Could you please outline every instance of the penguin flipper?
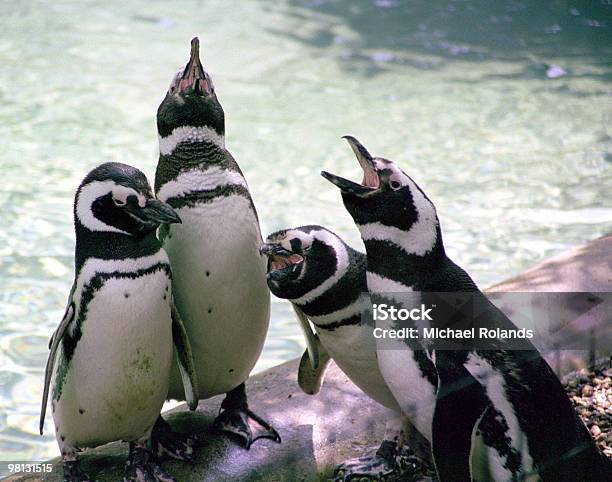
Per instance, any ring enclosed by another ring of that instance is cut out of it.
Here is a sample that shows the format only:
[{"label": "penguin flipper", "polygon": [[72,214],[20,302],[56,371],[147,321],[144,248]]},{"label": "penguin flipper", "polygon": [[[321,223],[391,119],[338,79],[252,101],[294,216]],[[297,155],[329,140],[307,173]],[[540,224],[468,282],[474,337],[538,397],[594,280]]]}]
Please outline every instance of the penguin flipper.
[{"label": "penguin flipper", "polygon": [[63,317],[58,327],[51,337],[49,345],[50,352],[46,363],[43,394],[41,405],[41,411],[39,425],[39,431],[42,436],[49,392],[49,388],[54,366],[57,350],[68,328],[75,318],[75,305],[73,300],[73,296],[76,284],[74,284],[71,290],[69,298],[69,302],[67,306]]},{"label": "penguin flipper", "polygon": [[319,366],[319,347],[322,348],[311,328],[310,323],[306,315],[296,304],[292,303],[292,306],[295,312],[306,341],[308,355],[312,369],[316,370]]},{"label": "penguin flipper", "polygon": [[179,370],[184,387],[185,399],[191,411],[196,410],[199,399],[199,395],[197,375],[190,342],[182,319],[173,301],[171,305],[172,330],[173,342],[177,358]]},{"label": "penguin flipper", "polygon": [[311,395],[317,394],[320,390],[327,368],[331,359],[328,353],[320,342],[319,338],[315,335],[314,337],[316,341],[319,355],[319,366],[315,369],[312,367],[308,350],[305,351],[300,360],[298,371],[298,384],[302,390],[304,392]]}]

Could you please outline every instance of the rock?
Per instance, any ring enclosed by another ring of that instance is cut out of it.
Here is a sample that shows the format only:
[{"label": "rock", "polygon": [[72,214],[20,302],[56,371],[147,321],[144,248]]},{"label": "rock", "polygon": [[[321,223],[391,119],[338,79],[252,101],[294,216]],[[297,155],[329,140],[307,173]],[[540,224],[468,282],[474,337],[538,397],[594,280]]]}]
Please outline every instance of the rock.
[{"label": "rock", "polygon": [[[208,435],[197,452],[197,463],[192,465],[170,460],[163,465],[179,482],[279,481],[310,480],[318,473],[329,471],[339,461],[366,453],[368,447],[378,447],[384,433],[384,424],[391,414],[388,410],[367,398],[332,362],[320,393],[314,396],[304,394],[297,385],[296,374],[299,360],[292,360],[250,378],[247,382],[250,408],[270,422],[280,432],[282,444],[260,439],[247,451],[232,438],[213,432],[211,425],[218,412],[222,398],[218,396],[200,403],[196,412],[188,412],[184,404],[166,414],[171,426],[180,431],[190,433],[203,432]],[[127,443],[113,443],[102,447],[85,451],[81,456],[83,469],[97,482],[120,481],[127,452]],[[54,458],[53,472],[42,478],[38,475],[14,476],[7,480],[13,481],[62,481],[62,468],[59,458]],[[359,441],[363,449],[356,452],[354,441]]]},{"label": "rock", "polygon": [[[369,447],[378,447],[384,432],[384,425],[391,413],[368,398],[344,376],[332,362],[320,393],[315,396],[306,395],[298,388],[296,380],[297,360],[292,360],[250,378],[247,382],[250,408],[271,422],[279,432],[283,440],[282,445],[266,440],[257,441],[248,452],[230,438],[213,432],[210,424],[218,412],[221,400],[220,396],[201,402],[195,414],[188,412],[184,404],[165,415],[175,429],[191,433],[202,432],[206,434],[202,446],[197,449],[197,464],[190,465],[176,461],[166,461],[163,466],[180,482],[205,481],[319,481],[326,480],[331,476],[334,465],[348,458],[366,455]],[[537,266],[519,276],[493,287],[492,291],[566,291],[612,292],[612,263],[605,263],[612,252],[612,235],[570,250]],[[82,453],[83,469],[96,480],[103,482],[120,480],[128,446],[123,443],[113,443]],[[572,383],[575,394],[572,398],[592,420],[592,426],[606,436],[598,442],[604,453],[612,455],[610,430],[604,431],[602,421],[609,416],[603,406],[592,407],[592,398],[582,398],[582,384],[591,382],[586,372],[577,372],[567,376],[566,383]],[[588,354],[562,354],[561,358],[549,358],[550,364],[562,373],[585,367],[589,359]],[[52,474],[13,476],[6,481],[61,481],[63,477],[60,461],[52,459],[53,469]],[[597,368],[597,378],[612,377],[612,367],[609,363]],[[612,394],[607,387],[609,399]]]},{"label": "rock", "polygon": [[558,255],[548,259],[517,276],[501,282],[492,286],[488,291],[523,292],[531,291],[550,292],[609,292],[612,288],[612,267],[610,263],[612,250],[612,234],[573,248]]},{"label": "rock", "polygon": [[553,64],[549,66],[548,67],[546,71],[546,76],[547,78],[552,79],[558,78],[567,75],[567,70],[559,66]]},{"label": "rock", "polygon": [[581,390],[582,396],[587,396],[585,397],[592,396],[594,391],[594,390],[592,386],[588,385],[584,385]]},{"label": "rock", "polygon": [[[573,380],[580,378],[586,378],[591,385],[584,384],[581,388],[582,397],[578,396],[571,397],[572,402],[582,419],[589,428],[591,433],[599,448],[608,456],[612,456],[612,430],[611,426],[612,414],[607,408],[609,405],[608,399],[612,399],[612,387],[603,383],[597,383],[598,380],[605,380],[602,376],[612,365],[612,359],[608,358],[597,361],[588,373],[584,370],[568,374],[563,380],[567,388]],[[583,395],[593,392],[594,396]]]},{"label": "rock", "polygon": [[[612,299],[612,234],[571,249],[549,259],[529,269],[520,275],[497,284],[486,290],[492,293],[527,292],[559,293],[564,303],[562,307],[555,307],[555,317],[548,320],[549,326],[544,335],[533,341],[558,375],[562,376],[572,371],[584,368],[593,360],[612,355],[612,330],[609,322]],[[585,339],[585,329],[592,330],[592,345],[597,347],[592,353],[587,347],[583,350],[575,350],[575,339]],[[606,301],[585,312],[583,293],[590,293]],[[535,296],[530,307],[532,313],[542,312],[540,319],[546,320],[551,308],[538,306],[542,299]],[[583,325],[567,330],[564,320],[579,320]],[[500,306],[514,321],[521,318],[512,316],[513,306]],[[588,374],[581,374],[578,382],[589,382]],[[601,373],[600,377],[611,377],[611,371]],[[554,350],[557,346],[562,350]],[[564,345],[569,349],[563,350]]]}]

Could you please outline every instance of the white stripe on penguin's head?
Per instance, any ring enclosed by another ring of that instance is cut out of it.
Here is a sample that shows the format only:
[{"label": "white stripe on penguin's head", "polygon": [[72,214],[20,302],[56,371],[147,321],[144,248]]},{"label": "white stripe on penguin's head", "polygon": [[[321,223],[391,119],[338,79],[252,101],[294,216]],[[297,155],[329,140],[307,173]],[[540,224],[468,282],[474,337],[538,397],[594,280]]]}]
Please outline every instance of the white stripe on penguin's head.
[{"label": "white stripe on penguin's head", "polygon": [[[320,226],[313,225],[282,230],[267,236],[265,246],[268,257],[268,283],[275,295],[290,300],[299,305],[312,301],[324,293],[344,276],[349,268],[349,254],[346,246],[342,240],[333,233]],[[287,266],[299,262],[300,266],[293,277],[282,275]]]},{"label": "white stripe on penguin's head", "polygon": [[159,146],[160,154],[166,156],[172,154],[180,144],[186,144],[207,142],[216,146],[221,149],[225,149],[225,141],[224,136],[216,132],[213,128],[206,126],[192,127],[194,126],[181,126],[173,129],[170,135],[165,137],[159,136]]},{"label": "white stripe on penguin's head", "polygon": [[[325,292],[341,279],[347,271],[349,267],[349,256],[345,245],[336,235],[326,230],[321,229],[308,232],[312,239],[311,243],[317,240],[332,248],[336,257],[336,268],[334,273],[321,284],[299,298],[291,301],[297,304],[302,304],[310,301],[316,298]],[[307,272],[307,268],[300,276],[304,276]]]},{"label": "white stripe on penguin's head", "polygon": [[84,227],[93,232],[112,232],[130,235],[130,233],[108,224],[96,217],[93,211],[92,206],[96,200],[109,194],[111,194],[114,203],[118,206],[126,205],[128,196],[135,196],[138,200],[139,207],[144,207],[146,203],[145,197],[134,189],[118,184],[111,180],[105,181],[94,181],[84,185],[80,188],[77,194],[75,211],[77,219]]},{"label": "white stripe on penguin's head", "polygon": [[412,179],[400,169],[396,163],[387,159],[372,156],[361,143],[351,136],[345,136],[357,158],[364,174],[362,183],[357,183],[325,171],[322,172],[323,177],[341,189],[344,204],[360,230],[364,241],[373,240],[389,241],[397,245],[409,254],[423,255],[435,248],[438,240],[438,220],[434,205]]},{"label": "white stripe on penguin's head", "polygon": [[370,239],[387,240],[402,248],[406,253],[421,256],[432,250],[436,243],[437,237],[437,227],[439,223],[435,207],[413,180],[397,166],[395,162],[380,158],[375,158],[374,162],[377,172],[381,173],[385,183],[394,191],[405,189],[409,190],[412,201],[413,208],[416,214],[416,220],[407,231],[392,225],[384,225],[378,222],[357,224],[364,241]]}]

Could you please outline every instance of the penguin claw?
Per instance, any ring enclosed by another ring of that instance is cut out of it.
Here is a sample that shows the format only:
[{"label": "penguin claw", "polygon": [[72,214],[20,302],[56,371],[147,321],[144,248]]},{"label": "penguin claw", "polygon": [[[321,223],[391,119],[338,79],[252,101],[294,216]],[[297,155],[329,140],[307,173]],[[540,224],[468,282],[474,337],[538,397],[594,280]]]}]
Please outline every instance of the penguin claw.
[{"label": "penguin claw", "polygon": [[137,446],[133,447],[130,443],[130,452],[127,459],[123,478],[123,482],[176,482],[174,478],[167,473],[161,466],[157,464],[152,453],[143,446]]},{"label": "penguin claw", "polygon": [[78,461],[74,460],[74,461],[63,461],[64,477],[64,482],[90,482],[91,479],[83,472],[81,470],[79,466]]},{"label": "penguin claw", "polygon": [[215,420],[214,425],[217,430],[235,435],[243,440],[245,448],[248,450],[255,441],[262,438],[270,439],[281,444],[281,439],[278,433],[269,423],[247,408],[231,408],[223,411]]},{"label": "penguin claw", "polygon": [[153,453],[159,458],[169,457],[189,463],[195,464],[196,460],[194,448],[197,442],[197,436],[175,432],[167,422],[159,415],[152,431],[151,442]]},{"label": "penguin claw", "polygon": [[343,482],[368,480],[385,481],[397,481],[410,482],[422,480],[425,475],[422,465],[410,450],[405,446],[398,451],[394,442],[385,441],[374,455],[351,459],[337,466],[334,472],[334,482]]},{"label": "penguin claw", "polygon": [[396,466],[383,458],[375,455],[351,459],[337,466],[334,472],[334,482],[342,482],[368,480],[393,480],[392,477],[398,475]]}]

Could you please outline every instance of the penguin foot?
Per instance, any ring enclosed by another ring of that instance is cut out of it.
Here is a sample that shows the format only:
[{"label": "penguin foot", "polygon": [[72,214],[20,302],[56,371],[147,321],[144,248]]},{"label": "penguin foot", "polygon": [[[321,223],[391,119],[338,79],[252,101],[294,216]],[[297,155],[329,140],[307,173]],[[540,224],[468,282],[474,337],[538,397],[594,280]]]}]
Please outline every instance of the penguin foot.
[{"label": "penguin foot", "polygon": [[167,473],[155,460],[153,454],[142,444],[138,444],[130,443],[130,449],[124,472],[123,482],[176,482],[174,478]]},{"label": "penguin foot", "polygon": [[255,441],[261,438],[265,438],[273,440],[278,443],[281,443],[281,438],[277,431],[267,422],[262,418],[247,408],[235,408],[224,410],[215,420],[214,424],[216,429],[225,432],[236,435],[244,441],[245,448],[248,450]]},{"label": "penguin foot", "polygon": [[160,415],[156,421],[151,434],[151,444],[153,453],[158,457],[168,457],[194,464],[196,462],[194,448],[197,441],[196,436],[184,434],[173,431],[170,425]]},{"label": "penguin foot", "polygon": [[255,441],[261,438],[268,438],[280,444],[281,439],[278,433],[271,425],[248,408],[246,393],[244,382],[226,394],[221,406],[222,412],[215,420],[214,425],[217,430],[235,435],[244,440],[245,448],[248,450]]},{"label": "penguin foot", "polygon": [[368,480],[393,481],[414,482],[412,481],[422,480],[423,473],[419,468],[419,461],[407,447],[398,450],[397,443],[389,440],[384,440],[375,455],[351,459],[337,466],[334,472],[334,482],[342,482]]},{"label": "penguin foot", "polygon": [[91,480],[85,473],[80,470],[79,464],[77,460],[68,460],[70,461],[63,460],[64,482],[88,482]]}]

